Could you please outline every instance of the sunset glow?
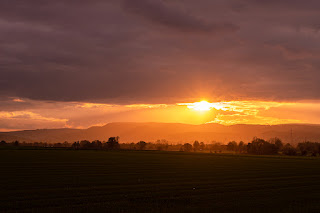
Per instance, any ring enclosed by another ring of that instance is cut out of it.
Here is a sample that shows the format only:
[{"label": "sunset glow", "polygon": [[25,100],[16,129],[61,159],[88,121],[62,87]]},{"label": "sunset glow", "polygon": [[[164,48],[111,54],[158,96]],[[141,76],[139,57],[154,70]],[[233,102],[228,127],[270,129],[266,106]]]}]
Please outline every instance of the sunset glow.
[{"label": "sunset glow", "polygon": [[[115,122],[156,122],[198,124],[215,123],[226,125],[243,124],[255,124],[268,125],[290,123],[303,123],[320,124],[319,67],[319,34],[314,22],[318,13],[313,9],[318,7],[317,1],[303,5],[303,1],[291,4],[277,1],[246,1],[239,3],[232,1],[184,2],[176,1],[139,0],[138,1],[123,0],[100,3],[71,3],[65,0],[63,4],[48,2],[43,5],[5,3],[0,24],[0,30],[3,34],[0,78],[0,131],[42,128],[83,128]],[[80,8],[70,15],[59,12],[63,8]],[[35,11],[40,11],[51,16],[40,19]],[[82,21],[81,17],[87,17],[86,21]],[[108,26],[107,31],[102,26]]]},{"label": "sunset glow", "polygon": [[196,102],[192,104],[188,105],[188,108],[200,111],[207,111],[214,107],[213,104],[206,101],[202,101],[200,102]]},{"label": "sunset glow", "polygon": [[293,123],[307,123],[318,124],[320,119],[320,102],[316,101],[302,102],[293,103],[289,102],[260,101],[230,101],[210,102],[205,100],[186,103],[140,104],[117,104],[86,102],[54,102],[38,101],[27,99],[20,103],[15,100],[20,98],[18,97],[1,103],[8,106],[15,104],[15,108],[9,107],[0,112],[0,119],[3,124],[0,130],[5,131],[46,128],[87,128],[91,126],[100,126],[112,122],[154,122],[195,124],[216,123],[225,125],[246,124],[258,124],[269,125]]},{"label": "sunset glow", "polygon": [[187,106],[187,108],[192,109],[198,111],[208,111],[214,108],[214,109],[219,110],[227,110],[227,107],[229,107],[229,104],[226,102],[222,102],[210,103],[207,101],[203,100],[203,101],[191,103],[178,103],[177,105],[183,106]]},{"label": "sunset glow", "polygon": [[199,0],[105,0],[74,1],[70,0],[46,1],[33,0],[25,1],[0,0],[0,171],[1,193],[0,212],[133,212],[320,212],[320,169],[320,0]]}]

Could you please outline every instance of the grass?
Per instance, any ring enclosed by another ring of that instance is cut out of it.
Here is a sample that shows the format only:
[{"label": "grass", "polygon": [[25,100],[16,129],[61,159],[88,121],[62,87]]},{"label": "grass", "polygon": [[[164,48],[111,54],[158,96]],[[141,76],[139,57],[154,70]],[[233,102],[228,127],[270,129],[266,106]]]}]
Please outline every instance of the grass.
[{"label": "grass", "polygon": [[40,150],[0,150],[0,212],[92,212],[320,212],[320,158],[268,156],[259,156],[219,154],[143,151],[124,151],[120,152],[92,151]]}]

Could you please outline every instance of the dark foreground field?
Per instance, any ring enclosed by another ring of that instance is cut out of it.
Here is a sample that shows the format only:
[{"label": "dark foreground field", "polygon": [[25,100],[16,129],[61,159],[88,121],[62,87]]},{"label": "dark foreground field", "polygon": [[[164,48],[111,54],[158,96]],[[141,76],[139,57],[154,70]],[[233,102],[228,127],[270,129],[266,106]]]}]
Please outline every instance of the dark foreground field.
[{"label": "dark foreground field", "polygon": [[208,154],[202,154],[170,152],[151,152],[146,151],[136,152],[124,152],[42,150],[0,150],[0,157],[0,211],[67,212],[229,212],[320,212],[320,158],[266,157]]}]

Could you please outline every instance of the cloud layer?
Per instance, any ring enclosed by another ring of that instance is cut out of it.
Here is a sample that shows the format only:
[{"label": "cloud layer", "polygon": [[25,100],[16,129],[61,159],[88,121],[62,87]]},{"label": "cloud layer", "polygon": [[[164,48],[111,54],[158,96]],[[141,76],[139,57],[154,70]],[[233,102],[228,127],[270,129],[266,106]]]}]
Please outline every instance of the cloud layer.
[{"label": "cloud layer", "polygon": [[[0,8],[0,129],[15,129],[49,127],[85,127],[110,121],[122,120],[128,117],[126,105],[157,104],[170,105],[198,101],[204,98],[211,102],[224,101],[253,101],[298,102],[317,103],[320,98],[320,24],[320,2],[316,0],[285,0],[281,1],[239,0],[111,0],[107,1],[97,0],[88,1],[74,0],[41,1],[37,0],[1,0]],[[275,113],[270,110],[261,110],[266,114],[260,116],[277,118],[290,121],[309,121],[314,123],[317,116],[306,115],[307,119],[291,115],[286,116]],[[190,116],[196,122],[222,122],[226,120],[238,120],[245,123],[244,115],[227,115],[222,113],[207,120]],[[74,104],[99,103],[119,107],[107,113],[105,111],[91,112],[89,108],[77,108]],[[82,109],[81,116],[67,116],[61,111],[72,112]],[[146,110],[150,119],[157,120],[150,111]],[[91,118],[84,116],[86,109]],[[173,113],[165,110],[157,114],[168,113]],[[179,118],[171,120],[186,122]],[[31,124],[30,119],[39,121]],[[133,113],[129,119],[135,120]],[[303,106],[311,110],[312,106]],[[263,117],[260,122],[265,122]]]},{"label": "cloud layer", "polygon": [[0,131],[6,131],[32,129],[53,128],[86,128],[98,125],[100,126],[112,122],[153,122],[176,123],[201,124],[206,123],[218,123],[226,125],[243,124],[258,124],[271,125],[289,123],[306,123],[319,124],[320,116],[320,102],[304,102],[296,103],[274,102],[252,101],[235,101],[210,103],[210,110],[206,111],[198,111],[195,103],[161,104],[138,104],[124,105],[93,103],[75,102],[40,101],[13,98],[0,101]]},{"label": "cloud layer", "polygon": [[267,1],[245,0],[240,1],[230,0],[171,1],[151,0],[70,1],[62,0],[54,1],[0,1],[0,48],[0,92],[2,96],[11,96],[42,100],[67,101],[91,101],[109,103],[169,103],[193,100],[204,97],[214,100],[254,99],[275,100],[290,100],[319,99],[320,61],[319,23],[320,1]]}]

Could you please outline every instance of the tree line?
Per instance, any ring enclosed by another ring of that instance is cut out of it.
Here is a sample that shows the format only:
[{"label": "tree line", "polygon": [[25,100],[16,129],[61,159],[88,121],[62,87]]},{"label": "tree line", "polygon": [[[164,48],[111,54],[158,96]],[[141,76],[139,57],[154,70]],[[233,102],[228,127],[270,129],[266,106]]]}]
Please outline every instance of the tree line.
[{"label": "tree line", "polygon": [[12,142],[0,141],[0,147],[8,148],[13,147],[17,147],[21,148],[25,147],[32,148],[62,148],[66,148],[76,150],[118,150],[122,149],[143,150],[149,149],[151,150],[155,149],[156,150],[168,150],[169,145],[165,142],[157,143],[158,144],[149,143],[142,141],[137,142],[139,143],[125,143],[119,144],[119,137],[111,137],[106,141],[95,140],[93,141],[83,140],[70,143],[66,141],[62,143],[55,143],[37,142],[29,143],[16,141]]},{"label": "tree line", "polygon": [[243,154],[266,155],[274,155],[279,154],[293,156],[320,156],[320,143],[316,142],[302,142],[294,146],[289,143],[285,144],[278,138],[272,138],[267,141],[263,139],[255,137],[253,140],[248,143],[232,141],[226,144],[222,144],[217,142],[213,142],[209,144],[205,144],[204,142],[194,141],[193,143],[175,144],[169,144],[169,142],[165,140],[158,140],[155,142],[150,142],[140,141],[136,143],[119,143],[119,137],[111,137],[106,141],[102,141],[96,140],[92,141],[84,140],[71,143],[67,142],[59,143],[53,143],[37,142],[29,143],[16,141],[12,142],[0,141],[0,147],[15,147],[44,148],[68,149],[77,150],[149,150],[170,151],[193,152],[205,152],[216,153],[229,152]]},{"label": "tree line", "polygon": [[294,146],[289,143],[284,144],[279,138],[272,138],[267,141],[263,139],[255,137],[250,143],[246,144],[242,142],[237,143],[233,141],[227,144],[227,149],[235,152],[252,154],[259,155],[271,155],[280,154],[292,156],[320,156],[320,143],[316,142],[301,142]]}]

